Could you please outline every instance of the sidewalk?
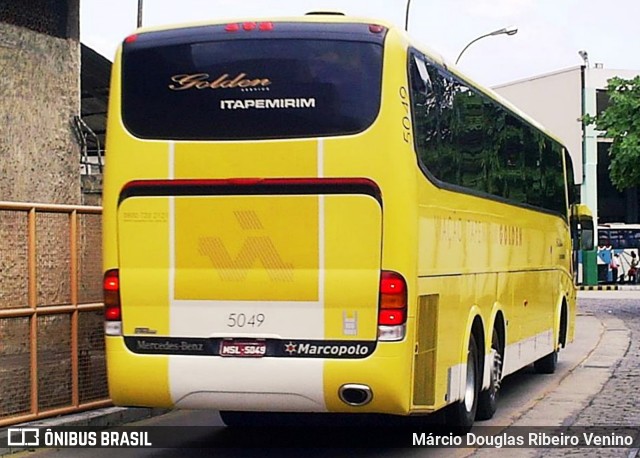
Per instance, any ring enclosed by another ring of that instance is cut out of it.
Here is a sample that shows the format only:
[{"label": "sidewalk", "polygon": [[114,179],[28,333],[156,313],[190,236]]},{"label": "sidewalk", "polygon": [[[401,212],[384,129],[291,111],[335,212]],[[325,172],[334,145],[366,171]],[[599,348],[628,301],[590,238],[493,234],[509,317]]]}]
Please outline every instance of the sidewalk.
[{"label": "sidewalk", "polygon": [[[577,330],[576,339],[564,352],[579,350],[580,346],[585,345],[588,349],[586,354],[577,364],[565,374],[556,386],[537,399],[532,399],[528,408],[508,425],[501,425],[506,427],[565,426],[571,426],[575,424],[576,417],[600,394],[602,389],[612,376],[629,349],[631,341],[631,331],[622,320],[612,316],[600,319],[590,314],[580,315],[583,329]],[[584,449],[570,450],[561,448],[555,450],[529,449],[505,449],[500,452],[502,456],[509,458],[532,458],[540,456],[564,456],[568,454],[581,456],[585,453]],[[467,455],[476,458],[493,457],[496,451],[490,448],[480,448]],[[593,346],[588,343],[593,339],[597,341]],[[627,456],[632,457],[637,456],[637,451]]]}]

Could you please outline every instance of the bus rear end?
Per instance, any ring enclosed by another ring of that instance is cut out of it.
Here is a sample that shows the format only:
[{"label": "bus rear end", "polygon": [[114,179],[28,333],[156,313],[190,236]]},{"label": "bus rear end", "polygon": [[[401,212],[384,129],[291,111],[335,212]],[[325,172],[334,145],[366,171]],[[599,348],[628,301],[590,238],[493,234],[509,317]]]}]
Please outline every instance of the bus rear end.
[{"label": "bus rear end", "polygon": [[385,153],[372,154],[389,142],[381,109],[385,27],[366,24],[309,22],[245,22],[143,32],[126,39],[114,64],[108,127],[108,145],[104,208],[106,329],[110,395],[117,405],[172,406],[233,411],[344,412],[360,411],[406,413],[409,404],[410,352],[406,352],[407,286],[402,266],[383,258],[383,188],[391,173]]}]

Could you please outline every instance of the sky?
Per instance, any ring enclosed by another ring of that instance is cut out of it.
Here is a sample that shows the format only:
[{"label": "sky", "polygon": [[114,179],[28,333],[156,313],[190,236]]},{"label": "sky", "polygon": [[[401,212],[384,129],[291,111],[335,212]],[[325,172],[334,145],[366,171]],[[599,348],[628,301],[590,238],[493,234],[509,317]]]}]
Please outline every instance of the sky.
[{"label": "sky", "polygon": [[[410,0],[409,32],[418,42],[434,50],[453,63],[466,45],[472,40],[489,32],[509,26],[518,27],[518,33],[512,36],[502,35],[484,38],[471,45],[462,55],[458,67],[478,82],[489,87],[581,65],[583,61],[577,51],[587,50],[590,64],[602,63],[605,68],[640,70],[640,1],[636,0],[486,0]],[[143,27],[194,21],[298,16],[310,11],[339,11],[350,15],[379,18],[404,28],[406,0],[143,0]],[[138,0],[81,0],[81,41],[112,61],[120,42],[137,27]]]}]

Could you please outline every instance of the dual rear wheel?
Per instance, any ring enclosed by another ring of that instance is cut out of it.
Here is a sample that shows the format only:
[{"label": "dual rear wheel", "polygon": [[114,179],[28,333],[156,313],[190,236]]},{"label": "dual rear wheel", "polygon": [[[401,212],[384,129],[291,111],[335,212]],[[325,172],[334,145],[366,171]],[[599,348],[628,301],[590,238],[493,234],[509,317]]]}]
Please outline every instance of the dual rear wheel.
[{"label": "dual rear wheel", "polygon": [[492,337],[491,352],[490,385],[486,390],[481,391],[479,398],[478,410],[476,415],[476,419],[481,420],[486,420],[492,418],[497,409],[498,396],[501,384],[503,359],[502,358],[502,347],[498,333],[494,328]]},{"label": "dual rear wheel", "polygon": [[[449,406],[446,415],[446,422],[449,427],[462,433],[468,432],[472,427],[474,420],[486,420],[492,418],[496,411],[502,377],[503,355],[503,350],[498,332],[494,329],[492,334],[490,382],[487,390],[481,390],[482,381],[481,360],[482,354],[478,348],[475,336],[471,334],[468,345],[465,385],[463,399]],[[282,420],[282,414],[276,418],[274,414],[234,412],[221,412],[222,419],[229,426],[263,425],[271,423],[275,420]],[[557,366],[558,353],[556,350],[533,363],[537,373],[552,374]]]},{"label": "dual rear wheel", "polygon": [[471,333],[467,351],[467,367],[464,394],[462,400],[449,406],[447,411],[446,420],[449,427],[462,433],[468,432],[472,427],[474,420],[484,420],[492,418],[497,409],[497,404],[502,375],[502,351],[499,336],[495,328],[492,336],[490,382],[489,387],[485,390],[481,390],[482,381],[481,362],[482,353],[479,351],[475,337]]},{"label": "dual rear wheel", "polygon": [[448,406],[446,414],[446,422],[448,427],[458,433],[463,434],[470,430],[475,419],[478,406],[479,389],[481,377],[480,372],[480,362],[478,349],[474,335],[471,334],[468,345],[467,352],[466,377],[463,397],[460,401]]}]

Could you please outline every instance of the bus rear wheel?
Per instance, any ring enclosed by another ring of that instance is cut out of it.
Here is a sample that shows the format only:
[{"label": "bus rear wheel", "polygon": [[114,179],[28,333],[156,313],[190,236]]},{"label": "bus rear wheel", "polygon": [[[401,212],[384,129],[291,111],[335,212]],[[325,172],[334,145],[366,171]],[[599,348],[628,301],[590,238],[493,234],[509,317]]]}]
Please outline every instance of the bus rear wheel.
[{"label": "bus rear wheel", "polygon": [[333,416],[329,414],[322,414],[291,412],[269,412],[247,411],[220,411],[219,413],[222,420],[227,427],[234,428],[238,428],[255,427],[259,428],[280,427],[284,428],[306,426],[327,427],[339,422],[339,417]]},{"label": "bus rear wheel", "polygon": [[503,365],[502,355],[500,352],[500,340],[497,332],[494,328],[492,339],[491,349],[492,357],[492,366],[490,369],[490,384],[488,388],[480,392],[478,403],[478,407],[476,419],[481,420],[487,420],[493,417],[497,409],[497,405],[502,375],[502,363]]},{"label": "bus rear wheel", "polygon": [[471,428],[475,419],[478,405],[478,399],[480,384],[479,363],[479,353],[474,335],[472,333],[469,340],[467,354],[466,377],[464,394],[462,400],[447,407],[446,418],[447,426],[455,432],[461,434],[467,433]]},{"label": "bus rear wheel", "polygon": [[556,371],[558,356],[558,351],[554,350],[553,352],[545,356],[534,362],[534,368],[538,373],[545,374],[552,374]]},{"label": "bus rear wheel", "polygon": [[279,419],[276,414],[268,412],[250,412],[228,411],[220,411],[219,413],[222,420],[227,427],[235,428],[252,427],[263,427],[268,426],[274,423],[278,423]]}]

